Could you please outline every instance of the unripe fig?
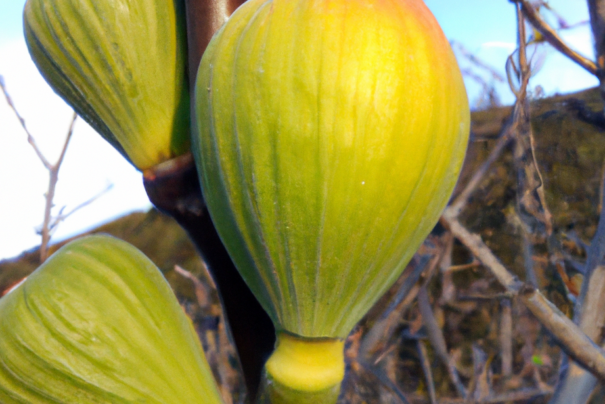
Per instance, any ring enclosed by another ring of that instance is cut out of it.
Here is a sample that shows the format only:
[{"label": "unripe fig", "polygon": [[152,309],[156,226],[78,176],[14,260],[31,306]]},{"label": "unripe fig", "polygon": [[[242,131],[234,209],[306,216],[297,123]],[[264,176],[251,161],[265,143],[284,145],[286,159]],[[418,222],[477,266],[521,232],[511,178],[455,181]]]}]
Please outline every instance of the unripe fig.
[{"label": "unripe fig", "polygon": [[[243,277],[274,321],[280,333],[277,350],[291,336],[304,339],[331,338],[339,345],[375,301],[393,284],[438,219],[453,190],[466,151],[470,117],[465,88],[455,57],[437,22],[421,0],[250,0],[238,10],[212,40],[202,60],[196,86],[196,129],[193,146],[206,202],[217,230]],[[328,387],[309,380],[309,389],[324,389]],[[267,368],[271,375],[271,369],[284,369],[270,359]],[[302,385],[300,380],[292,380],[289,387]]]},{"label": "unripe fig", "polygon": [[140,170],[147,169],[173,157],[179,156],[189,151],[189,97],[186,80],[186,42],[184,8],[181,0],[27,0],[24,12],[24,22],[26,41],[33,60],[48,83],[88,123]]},{"label": "unripe fig", "polygon": [[21,403],[71,403],[75,404],[110,403],[222,403],[195,331],[158,268],[137,249],[122,241],[106,236],[90,236],[70,243],[59,250],[21,284],[0,300],[0,402],[4,404]]}]

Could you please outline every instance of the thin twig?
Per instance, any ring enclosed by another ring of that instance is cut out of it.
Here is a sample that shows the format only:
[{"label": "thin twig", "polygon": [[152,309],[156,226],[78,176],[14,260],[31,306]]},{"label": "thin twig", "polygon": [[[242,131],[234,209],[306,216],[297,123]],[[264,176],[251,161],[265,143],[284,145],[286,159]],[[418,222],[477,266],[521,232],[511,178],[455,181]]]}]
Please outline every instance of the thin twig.
[{"label": "thin twig", "polygon": [[382,370],[375,367],[368,363],[361,357],[358,362],[365,370],[369,372],[373,375],[382,383],[394,393],[403,404],[409,404],[409,400],[407,399],[405,395],[399,388]]},{"label": "thin twig", "polygon": [[[605,177],[602,176],[600,191],[600,206],[599,219],[596,232],[589,246],[586,250],[587,258],[584,267],[584,280],[574,308],[574,317],[575,321],[586,335],[597,343],[602,343],[602,332],[605,321],[605,313],[602,309],[605,298],[605,267],[601,266],[605,249],[605,196]],[[592,391],[597,383],[595,377],[569,359],[566,367],[560,370],[560,381],[552,401],[553,404],[573,403],[584,404],[589,400]],[[605,100],[605,82],[602,72],[605,62],[605,0],[589,0],[588,4],[591,18],[591,26],[594,36],[599,72],[601,98]]]},{"label": "thin twig", "polygon": [[451,41],[451,45],[455,47],[459,52],[463,56],[476,66],[490,73],[493,79],[500,82],[504,82],[505,80],[501,74],[494,68],[483,61],[467,49],[460,43],[456,41]]},{"label": "thin twig", "polygon": [[509,272],[494,254],[488,246],[482,241],[481,237],[468,231],[456,218],[456,212],[452,209],[448,207],[442,216],[442,220],[456,238],[462,242],[492,273],[505,288],[510,293],[515,294],[520,290],[523,284],[516,276]]},{"label": "thin twig", "polygon": [[558,308],[547,299],[536,289],[529,287],[525,287],[518,296],[532,313],[552,334],[557,340],[561,348],[571,357],[580,363],[586,368],[602,380],[605,380],[605,351],[598,346],[587,336],[579,328],[575,323],[558,310]]},{"label": "thin twig", "polygon": [[468,77],[472,79],[483,88],[484,91],[488,91],[494,87],[489,83],[480,75],[476,73],[470,68],[461,68],[461,72],[463,76]]},{"label": "thin twig", "polygon": [[522,226],[522,247],[524,260],[525,276],[525,282],[535,287],[538,287],[538,283],[536,273],[534,269],[533,251],[533,247],[532,243],[529,238],[526,226]]},{"label": "thin twig", "polygon": [[[605,0],[587,0],[592,31],[593,33],[595,48],[597,59],[597,66],[600,71],[605,67]],[[603,85],[603,81],[601,77],[600,78]]]},{"label": "thin twig", "polygon": [[69,143],[72,136],[77,114],[74,112],[61,153],[56,163],[48,168],[49,172],[49,183],[47,192],[45,196],[46,202],[45,204],[44,219],[41,230],[42,242],[40,248],[40,262],[42,263],[48,258],[48,247],[51,235],[50,227],[51,221],[51,213],[53,205],[53,201],[57,183],[59,171],[62,163]]},{"label": "thin twig", "polygon": [[485,302],[497,300],[500,301],[505,300],[509,300],[514,297],[513,294],[506,292],[501,293],[486,295],[477,294],[465,295],[459,295],[457,298],[458,301],[476,301],[480,302],[484,301]]},{"label": "thin twig", "polygon": [[206,286],[194,275],[190,272],[186,270],[178,265],[174,265],[174,271],[185,278],[189,280],[193,283],[197,302],[199,306],[203,309],[210,305],[210,301],[208,291]]},{"label": "thin twig", "polygon": [[29,131],[25,121],[16,108],[6,88],[4,80],[0,75],[0,85],[8,104],[16,116],[27,136],[28,141],[34,150],[37,156],[49,173],[49,179],[48,188],[45,197],[45,204],[43,224],[39,233],[42,238],[41,245],[39,251],[41,264],[48,258],[48,248],[52,231],[58,222],[56,221],[51,225],[51,214],[53,206],[53,201],[58,180],[59,171],[63,161],[73,132],[77,115],[74,111],[63,146],[56,164],[51,164],[44,156],[37,145],[36,141]]},{"label": "thin twig", "polygon": [[[601,266],[605,248],[605,198],[603,190],[605,186],[605,179],[602,175],[600,191],[600,209],[597,230],[588,248],[584,247],[587,257],[584,267],[584,280],[574,308],[574,319],[582,331],[586,333],[587,337],[598,343],[602,343],[602,332],[605,321],[605,313],[602,309],[605,298],[605,268]],[[597,383],[596,378],[567,357],[560,371],[560,380],[552,400],[551,404],[584,404],[588,402]],[[597,72],[600,82],[600,97],[605,100],[605,82],[602,69],[605,65],[605,0],[588,0],[589,9],[598,67]]]},{"label": "thin twig", "polygon": [[512,316],[511,303],[509,299],[502,299],[500,303],[501,307],[500,336],[500,346],[502,366],[502,375],[507,378],[512,376],[513,353],[512,342]]},{"label": "thin twig", "polygon": [[491,390],[489,380],[489,367],[491,362],[491,358],[488,358],[487,354],[481,349],[477,343],[473,343],[472,346],[473,368],[473,376],[470,384],[469,385],[469,395],[472,400],[476,402],[491,396]]},{"label": "thin twig", "polygon": [[444,304],[448,304],[452,302],[456,299],[457,292],[454,280],[454,271],[450,268],[452,268],[453,251],[455,242],[455,237],[449,237],[445,246],[444,256],[439,265],[441,276],[441,295],[438,300],[438,306],[443,306]]},{"label": "thin twig", "polygon": [[[384,319],[391,316],[391,314],[401,303],[408,296],[410,291],[417,282],[422,274],[428,268],[429,275],[437,264],[440,256],[419,255],[418,257],[418,261],[416,265],[409,275],[404,281],[389,305],[381,315],[380,319]],[[430,278],[428,275],[425,279]]]},{"label": "thin twig", "polygon": [[425,376],[426,382],[428,389],[429,397],[431,404],[435,404],[437,403],[435,387],[433,378],[432,373],[430,360],[428,354],[426,347],[421,339],[417,339],[417,348],[420,358],[421,365]]},{"label": "thin twig", "polygon": [[506,402],[523,401],[532,402],[532,400],[538,397],[547,395],[552,394],[552,390],[536,389],[532,389],[532,390],[504,393],[493,397],[489,397],[484,400],[477,402],[477,404],[493,404]]},{"label": "thin twig", "polygon": [[498,140],[488,157],[475,172],[463,190],[456,198],[449,208],[451,215],[452,213],[456,218],[464,208],[472,195],[491,166],[496,161],[510,141],[514,128],[511,124],[506,124],[500,134]]},{"label": "thin twig", "polygon": [[[535,155],[535,144],[530,119],[530,106],[527,97],[527,89],[531,75],[531,68],[528,63],[526,52],[526,40],[524,16],[519,4],[517,4],[518,40],[519,44],[518,55],[518,77],[520,86],[516,93],[517,98],[513,109],[512,118],[515,129],[515,140],[514,157],[517,174],[517,209],[520,219],[524,223],[523,230],[526,235],[536,235],[544,231],[548,239],[553,233],[552,216],[547,206],[544,190],[544,182]],[[526,259],[526,270],[530,276],[529,280],[533,280],[533,262],[530,257],[533,246],[527,244]]]},{"label": "thin twig", "polygon": [[590,21],[584,20],[571,24],[569,24],[559,12],[548,4],[547,0],[541,0],[535,3],[540,7],[545,7],[551,14],[555,16],[558,25],[558,29],[562,30],[566,30],[575,28],[579,26],[587,24]]},{"label": "thin twig", "polygon": [[65,220],[70,216],[79,210],[87,206],[108,192],[113,188],[113,184],[108,184],[104,189],[92,197],[76,206],[67,213],[63,213],[62,209],[57,216],[53,220],[49,227],[49,231],[52,232],[59,224]]},{"label": "thin twig", "polygon": [[24,118],[20,115],[13,102],[11,97],[6,88],[4,80],[2,76],[0,76],[0,87],[1,87],[7,102],[10,107],[13,111],[25,132],[27,136],[28,141],[34,150],[37,156],[44,166],[49,170],[53,167],[51,164],[44,156],[41,152],[36,143],[34,138],[29,131],[26,125]]},{"label": "thin twig", "polygon": [[[601,262],[605,253],[605,209],[601,209],[597,230],[592,240],[587,252],[587,258],[584,271],[585,282],[583,282],[581,292],[576,302],[575,309],[576,316],[579,320],[579,316],[584,312],[583,308],[585,299],[593,298],[602,294],[593,288],[596,285],[591,285],[591,278],[595,269]],[[591,297],[587,296],[589,287],[591,287],[595,290],[596,294],[592,294]],[[605,206],[605,195],[601,200],[601,204]],[[591,310],[600,309],[597,307],[592,307]],[[605,187],[605,181],[602,186]],[[601,287],[605,288],[605,284]]]},{"label": "thin twig", "polygon": [[[585,367],[605,381],[605,353],[570,320],[536,290],[526,287],[521,299],[528,308],[538,319],[543,326],[550,331],[557,340],[562,349],[575,360],[579,362]],[[483,263],[509,292],[516,294],[520,292],[523,285],[514,275],[507,270],[484,243],[479,236],[471,233],[454,218],[453,219],[446,209],[442,219],[456,237]]]},{"label": "thin twig", "polygon": [[390,340],[405,309],[409,307],[415,299],[420,288],[418,280],[423,273],[425,277],[425,281],[432,278],[438,263],[443,254],[438,254],[432,256],[424,255],[413,258],[419,261],[410,275],[401,286],[395,298],[378,320],[364,336],[360,345],[360,356],[373,365],[377,365],[389,352],[390,348],[386,347],[386,342]]},{"label": "thin twig", "polygon": [[473,261],[467,264],[452,265],[448,267],[448,271],[455,272],[462,271],[479,267],[482,265],[479,261],[473,260]]},{"label": "thin twig", "polygon": [[518,52],[519,64],[521,79],[526,82],[522,82],[522,92],[527,88],[527,80],[529,80],[530,67],[527,62],[526,49],[526,34],[524,21],[524,17],[521,9],[517,3],[517,11],[518,33]]},{"label": "thin twig", "polygon": [[[472,404],[492,404],[516,402],[520,401],[525,402],[533,402],[538,398],[552,394],[552,389],[545,390],[537,389],[523,389],[525,390],[514,391],[491,396],[480,400],[476,400],[472,401]],[[468,400],[456,398],[440,398],[437,404],[469,404]],[[413,404],[423,404],[427,403],[427,399],[421,399],[411,398]]]},{"label": "thin twig", "polygon": [[544,38],[549,44],[590,73],[596,76],[597,72],[597,67],[594,62],[575,51],[570,48],[550,25],[542,18],[537,10],[530,4],[528,0],[518,0],[525,16],[532,25]]},{"label": "thin twig", "polygon": [[465,399],[467,396],[467,392],[462,383],[455,367],[447,351],[447,347],[443,333],[436,320],[433,314],[429,300],[426,286],[422,286],[418,294],[418,306],[431,343],[437,355],[446,367],[451,380],[459,395]]}]

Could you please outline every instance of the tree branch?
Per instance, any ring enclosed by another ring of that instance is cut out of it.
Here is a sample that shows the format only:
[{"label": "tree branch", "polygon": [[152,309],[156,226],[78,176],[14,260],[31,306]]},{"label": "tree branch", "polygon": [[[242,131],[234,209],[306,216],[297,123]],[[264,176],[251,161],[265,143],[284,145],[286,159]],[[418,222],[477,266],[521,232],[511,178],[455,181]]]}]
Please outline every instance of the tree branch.
[{"label": "tree branch", "polygon": [[549,44],[590,73],[597,76],[597,67],[595,63],[572,49],[565,43],[555,30],[544,21],[536,9],[530,4],[528,0],[519,0],[523,12],[525,16],[532,25],[544,38]]},{"label": "tree branch", "polygon": [[42,238],[42,242],[39,250],[40,252],[40,263],[43,263],[48,257],[48,247],[51,235],[51,215],[56,187],[58,180],[58,174],[66,152],[69,143],[72,136],[75,122],[77,118],[77,114],[74,112],[61,153],[56,163],[48,167],[49,173],[49,180],[48,189],[45,197],[46,201],[45,205],[44,218],[40,234]]},{"label": "tree branch", "polygon": [[78,115],[74,112],[60,155],[56,163],[52,164],[45,158],[27,127],[24,118],[20,115],[13,102],[5,86],[4,78],[0,75],[0,87],[1,87],[7,102],[19,121],[23,129],[27,135],[28,141],[34,150],[37,156],[49,173],[49,181],[47,191],[45,195],[45,205],[43,222],[39,233],[42,238],[41,245],[39,250],[40,256],[40,263],[42,263],[48,258],[48,247],[50,240],[52,230],[58,223],[58,221],[51,223],[52,218],[51,214],[53,206],[53,201],[58,180],[58,174],[66,153],[71,138],[73,133],[75,122]]},{"label": "tree branch", "polygon": [[0,87],[1,87],[7,102],[9,106],[13,111],[25,132],[27,136],[28,141],[34,150],[37,156],[44,166],[49,170],[53,167],[51,164],[44,156],[39,149],[36,143],[34,138],[29,131],[26,125],[24,118],[20,115],[13,102],[11,97],[7,90],[5,85],[4,78],[0,75]]},{"label": "tree branch", "polygon": [[519,297],[533,314],[552,334],[557,340],[561,348],[571,357],[602,380],[605,380],[605,351],[598,346],[585,334],[579,328],[575,323],[558,310],[558,308],[542,295],[538,290],[526,286],[520,292]]}]

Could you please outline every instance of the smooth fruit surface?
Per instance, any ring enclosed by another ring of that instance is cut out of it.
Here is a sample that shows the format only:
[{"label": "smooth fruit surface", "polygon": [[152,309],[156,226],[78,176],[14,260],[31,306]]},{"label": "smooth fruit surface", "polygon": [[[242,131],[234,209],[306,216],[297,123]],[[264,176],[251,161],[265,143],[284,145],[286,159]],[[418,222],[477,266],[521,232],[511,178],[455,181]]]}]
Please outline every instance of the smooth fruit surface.
[{"label": "smooth fruit surface", "polygon": [[250,0],[237,11],[212,41],[203,58],[196,85],[196,131],[193,142],[204,194],[216,228],[242,275],[280,329],[304,337],[346,337],[356,323],[397,278],[438,219],[454,188],[466,150],[469,130],[469,108],[463,81],[452,51],[437,22],[421,0]]}]

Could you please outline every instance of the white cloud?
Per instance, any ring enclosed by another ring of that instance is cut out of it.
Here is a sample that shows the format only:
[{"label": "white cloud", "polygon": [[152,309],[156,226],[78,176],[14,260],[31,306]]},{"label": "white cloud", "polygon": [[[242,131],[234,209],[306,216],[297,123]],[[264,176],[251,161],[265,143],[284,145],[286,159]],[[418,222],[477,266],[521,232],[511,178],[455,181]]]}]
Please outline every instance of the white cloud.
[{"label": "white cloud", "polygon": [[490,41],[492,42],[486,42],[480,45],[482,49],[491,48],[499,48],[507,50],[509,52],[513,52],[516,48],[516,44],[511,42]]}]

